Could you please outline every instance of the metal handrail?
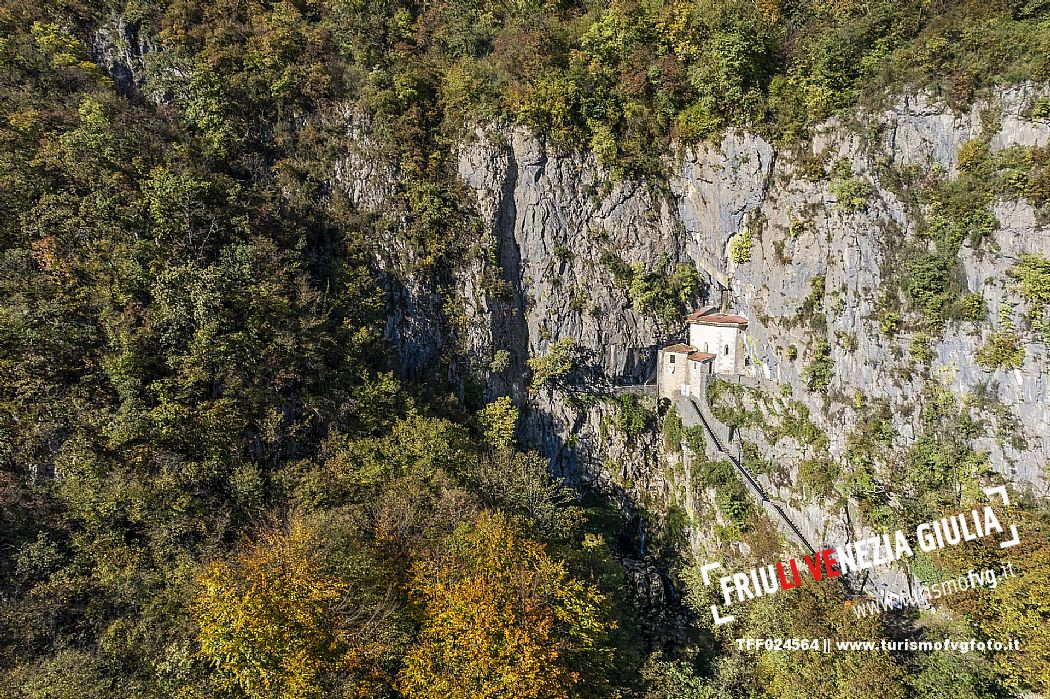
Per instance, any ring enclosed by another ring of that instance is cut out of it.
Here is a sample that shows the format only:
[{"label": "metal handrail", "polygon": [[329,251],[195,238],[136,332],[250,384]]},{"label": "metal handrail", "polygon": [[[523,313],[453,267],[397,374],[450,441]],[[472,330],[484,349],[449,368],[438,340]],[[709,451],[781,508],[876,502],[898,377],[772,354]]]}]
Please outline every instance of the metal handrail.
[{"label": "metal handrail", "polygon": [[[726,456],[745,480],[759,496],[763,502],[769,503],[783,521],[793,532],[803,544],[811,553],[815,553],[816,550],[801,531],[782,509],[778,503],[772,500],[750,472],[731,452],[726,449],[721,440],[712,428],[704,414],[704,410],[698,408],[697,413],[707,432],[720,452]],[[706,403],[706,389],[703,396]]]}]

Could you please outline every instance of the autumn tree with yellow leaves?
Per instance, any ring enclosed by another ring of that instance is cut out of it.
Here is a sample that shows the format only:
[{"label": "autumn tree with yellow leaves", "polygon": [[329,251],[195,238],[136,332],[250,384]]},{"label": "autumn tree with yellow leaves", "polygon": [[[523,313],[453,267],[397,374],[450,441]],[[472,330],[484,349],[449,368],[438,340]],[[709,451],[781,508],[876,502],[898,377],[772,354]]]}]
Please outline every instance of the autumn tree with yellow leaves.
[{"label": "autumn tree with yellow leaves", "polygon": [[482,513],[475,522],[457,529],[432,557],[415,565],[411,596],[422,608],[422,626],[418,642],[409,653],[397,681],[400,692],[409,699],[569,699],[600,690],[602,667],[610,652],[604,645],[611,624],[607,621],[606,598],[595,588],[571,576],[563,564],[554,560],[543,545],[524,537],[505,515]]},{"label": "autumn tree with yellow leaves", "polygon": [[199,577],[192,612],[199,629],[199,656],[212,667],[216,690],[254,699],[312,699],[331,696],[372,697],[387,683],[382,667],[385,654],[390,650],[392,604],[365,591],[360,575],[334,575],[326,570],[313,532],[296,517],[286,527],[266,529],[230,560],[213,562]]}]

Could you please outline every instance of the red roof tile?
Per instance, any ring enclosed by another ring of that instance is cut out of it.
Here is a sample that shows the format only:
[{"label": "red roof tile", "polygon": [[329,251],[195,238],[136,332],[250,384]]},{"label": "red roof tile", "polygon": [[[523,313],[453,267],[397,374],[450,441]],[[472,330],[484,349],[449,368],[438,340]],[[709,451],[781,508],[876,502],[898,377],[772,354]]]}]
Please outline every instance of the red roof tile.
[{"label": "red roof tile", "polygon": [[704,362],[709,361],[715,359],[716,355],[711,353],[697,351],[692,353],[688,355],[688,359],[694,361],[700,362]]},{"label": "red roof tile", "polygon": [[664,348],[663,351],[667,352],[688,354],[696,351],[696,348],[683,343],[678,343]]},{"label": "red roof tile", "polygon": [[688,315],[686,318],[687,322],[693,323],[723,325],[746,325],[749,323],[748,319],[742,316],[717,313],[712,313],[705,308]]}]

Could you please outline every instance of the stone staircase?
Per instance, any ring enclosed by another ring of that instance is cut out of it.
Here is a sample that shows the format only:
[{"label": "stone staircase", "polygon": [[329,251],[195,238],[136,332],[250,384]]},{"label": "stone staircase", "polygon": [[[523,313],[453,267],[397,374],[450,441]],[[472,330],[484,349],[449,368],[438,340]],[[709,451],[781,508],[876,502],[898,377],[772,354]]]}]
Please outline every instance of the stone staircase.
[{"label": "stone staircase", "polygon": [[[783,506],[768,493],[759,481],[732,451],[733,441],[729,427],[720,421],[712,414],[707,396],[708,383],[716,378],[723,380],[737,381],[737,377],[718,376],[708,378],[691,397],[675,395],[672,400],[685,426],[701,425],[708,439],[707,457],[729,460],[745,485],[746,489],[758,505],[764,509],[786,539],[794,539],[812,554],[817,549]],[[848,597],[889,594],[900,596],[913,588],[913,582],[906,574],[893,570],[886,570],[876,576],[867,571],[860,575],[848,575],[836,579],[843,587]],[[775,382],[751,377],[741,377],[739,382],[766,390],[777,388]],[[835,545],[829,542],[818,542],[820,549]],[[848,534],[845,540],[853,540]]]},{"label": "stone staircase", "polygon": [[685,426],[701,425],[714,446],[714,455],[729,461],[740,476],[750,494],[787,535],[792,535],[811,553],[817,551],[814,547],[777,501],[771,498],[755,477],[729,448],[732,436],[728,427],[716,419],[710,410],[706,393],[708,380],[700,385],[700,395],[690,397],[674,395],[674,403]]}]

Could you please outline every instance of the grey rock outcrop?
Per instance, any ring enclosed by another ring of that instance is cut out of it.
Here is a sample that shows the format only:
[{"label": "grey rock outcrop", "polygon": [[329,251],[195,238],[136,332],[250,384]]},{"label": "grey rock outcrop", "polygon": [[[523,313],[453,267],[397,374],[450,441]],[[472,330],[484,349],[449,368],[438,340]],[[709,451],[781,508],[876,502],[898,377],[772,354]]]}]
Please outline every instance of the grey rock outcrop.
[{"label": "grey rock outcrop", "polygon": [[114,81],[122,95],[137,95],[142,89],[146,80],[146,57],[152,48],[149,41],[142,37],[135,26],[127,21],[124,15],[112,12],[107,20],[94,35],[92,49],[96,61]]}]

